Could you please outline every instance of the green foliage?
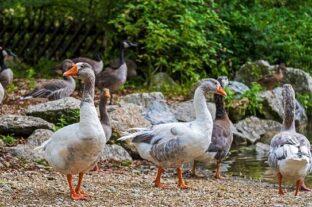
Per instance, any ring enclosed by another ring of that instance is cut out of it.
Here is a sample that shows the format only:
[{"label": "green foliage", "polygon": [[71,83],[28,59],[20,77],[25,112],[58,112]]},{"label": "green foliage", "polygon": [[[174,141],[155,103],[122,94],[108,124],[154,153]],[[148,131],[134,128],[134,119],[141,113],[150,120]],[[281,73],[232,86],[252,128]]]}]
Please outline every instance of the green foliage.
[{"label": "green foliage", "polygon": [[178,0],[150,1],[138,0],[140,1],[129,1],[116,18],[110,22],[116,27],[119,32],[125,32],[128,36],[132,36],[135,40],[139,42],[141,48],[138,52],[138,59],[147,67],[144,69],[148,79],[154,72],[166,72],[173,77],[183,82],[196,82],[200,77],[206,75],[204,68],[217,68],[217,62],[216,60],[218,52],[223,48],[219,37],[227,33],[227,27],[215,11],[215,6],[213,1],[208,1],[194,0],[190,1]]},{"label": "green foliage", "polygon": [[253,83],[250,89],[245,92],[243,92],[245,93],[241,96],[247,98],[249,101],[249,103],[247,107],[247,111],[248,111],[250,115],[257,115],[257,113],[261,113],[263,109],[262,100],[259,95],[259,94],[262,90],[262,88],[259,84],[255,83]]},{"label": "green foliage", "polygon": [[10,146],[15,144],[16,143],[16,139],[11,135],[1,135],[0,138],[5,144]]},{"label": "green foliage", "polygon": [[300,103],[302,104],[305,109],[309,118],[310,117],[312,116],[312,95],[311,93],[307,93],[305,94],[297,94],[297,98]]},{"label": "green foliage", "polygon": [[76,123],[79,121],[80,115],[80,110],[76,110],[72,111],[66,114],[67,115],[62,114],[55,125],[54,131],[58,131],[57,130],[62,128],[66,126],[71,124]]}]

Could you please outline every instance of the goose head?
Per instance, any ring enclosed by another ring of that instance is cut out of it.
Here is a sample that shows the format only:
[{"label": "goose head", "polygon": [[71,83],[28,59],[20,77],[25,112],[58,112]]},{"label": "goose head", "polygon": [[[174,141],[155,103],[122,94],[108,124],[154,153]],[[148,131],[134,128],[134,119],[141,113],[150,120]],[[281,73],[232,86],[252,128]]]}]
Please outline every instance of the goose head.
[{"label": "goose head", "polygon": [[78,62],[80,63],[73,64],[71,68],[70,69],[63,73],[63,76],[69,77],[70,76],[77,76],[83,80],[87,79],[91,77],[95,77],[93,69],[92,71],[92,66],[90,64],[83,62]]},{"label": "goose head", "polygon": [[123,40],[121,44],[124,49],[132,47],[137,47],[137,43],[134,43],[127,40],[124,40],[124,42]]},{"label": "goose head", "polygon": [[66,72],[68,69],[73,68],[71,67],[75,64],[74,63],[71,59],[65,59],[62,63],[61,70],[62,68],[62,72]]},{"label": "goose head", "polygon": [[226,76],[219,76],[217,79],[217,80],[220,84],[222,87],[222,88],[226,87],[229,83],[228,77]]},{"label": "goose head", "polygon": [[207,79],[201,82],[200,87],[203,91],[205,93],[211,93],[218,94],[224,96],[228,95],[226,93],[219,82],[217,80],[210,78],[208,79]]}]

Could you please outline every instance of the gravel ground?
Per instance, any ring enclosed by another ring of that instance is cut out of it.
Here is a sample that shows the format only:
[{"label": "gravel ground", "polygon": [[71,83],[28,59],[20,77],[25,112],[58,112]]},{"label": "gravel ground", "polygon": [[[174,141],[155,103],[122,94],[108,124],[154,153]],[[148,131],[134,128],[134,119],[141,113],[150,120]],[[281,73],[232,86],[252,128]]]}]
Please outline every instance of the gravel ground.
[{"label": "gravel ground", "polygon": [[155,167],[145,164],[134,163],[130,166],[125,166],[109,164],[103,172],[91,172],[85,176],[84,185],[84,190],[89,194],[90,199],[86,201],[72,201],[69,196],[69,191],[66,182],[65,177],[48,169],[40,168],[33,170],[11,169],[0,172],[0,206],[312,206],[311,193],[301,192],[299,196],[295,197],[292,189],[288,188],[286,194],[282,197],[277,195],[277,186],[263,182],[234,177],[229,177],[224,180],[220,181],[213,179],[211,174],[203,176],[199,178],[189,178],[185,175],[188,184],[190,188],[186,190],[182,190],[178,189],[176,183],[177,179],[173,170],[168,170],[163,177],[163,182],[169,187],[166,189],[160,189],[154,188],[152,182],[156,172]]}]

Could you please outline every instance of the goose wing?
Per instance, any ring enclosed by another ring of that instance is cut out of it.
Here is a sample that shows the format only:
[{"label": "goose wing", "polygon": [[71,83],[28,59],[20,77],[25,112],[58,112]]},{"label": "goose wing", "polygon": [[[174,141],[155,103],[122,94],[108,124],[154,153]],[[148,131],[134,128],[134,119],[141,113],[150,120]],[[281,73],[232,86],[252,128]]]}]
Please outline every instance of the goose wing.
[{"label": "goose wing", "polygon": [[116,75],[116,70],[115,70],[111,68],[107,67],[107,68],[96,76],[96,86],[100,88],[109,88],[111,91],[111,86],[115,84],[120,81],[119,80],[117,73]]}]

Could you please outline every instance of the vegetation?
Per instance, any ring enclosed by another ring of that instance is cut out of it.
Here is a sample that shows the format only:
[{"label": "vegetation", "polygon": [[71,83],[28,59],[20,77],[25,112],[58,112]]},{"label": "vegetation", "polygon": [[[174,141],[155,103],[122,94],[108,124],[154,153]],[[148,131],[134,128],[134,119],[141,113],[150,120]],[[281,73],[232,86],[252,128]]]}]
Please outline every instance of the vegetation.
[{"label": "vegetation", "polygon": [[16,138],[15,140],[14,136],[10,135],[0,135],[0,138],[5,144],[10,146],[15,144],[16,142]]},{"label": "vegetation", "polygon": [[71,111],[65,115],[66,114],[61,114],[60,118],[58,120],[55,125],[54,131],[58,131],[57,130],[71,124],[79,122],[80,112],[79,110],[73,110],[75,111]]}]

